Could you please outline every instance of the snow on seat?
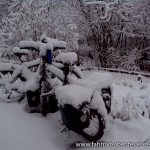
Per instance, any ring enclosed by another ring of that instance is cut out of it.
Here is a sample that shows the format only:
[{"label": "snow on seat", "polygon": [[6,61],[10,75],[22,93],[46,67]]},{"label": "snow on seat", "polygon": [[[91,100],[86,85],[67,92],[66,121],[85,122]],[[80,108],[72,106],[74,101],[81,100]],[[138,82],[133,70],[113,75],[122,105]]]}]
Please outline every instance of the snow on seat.
[{"label": "snow on seat", "polygon": [[92,73],[88,78],[83,79],[79,79],[75,81],[75,82],[70,85],[65,85],[67,86],[60,87],[55,91],[56,97],[61,105],[66,104],[71,104],[76,107],[77,106],[83,102],[88,101],[86,102],[90,102],[91,99],[94,92],[97,91],[101,91],[102,88],[107,87],[108,87],[111,81],[111,75],[108,73],[102,73],[94,72],[96,73]]},{"label": "snow on seat", "polygon": [[75,107],[76,107],[83,102],[87,101],[90,102],[91,98],[93,93],[92,90],[89,89],[78,85],[68,85],[64,86],[57,88],[55,92],[56,96],[57,99],[60,105],[66,104],[70,104],[74,106]]},{"label": "snow on seat", "polygon": [[70,64],[71,65],[75,63],[76,61],[77,63],[77,54],[74,52],[68,52],[66,53],[61,53],[56,57],[56,61],[60,62],[64,64]]}]

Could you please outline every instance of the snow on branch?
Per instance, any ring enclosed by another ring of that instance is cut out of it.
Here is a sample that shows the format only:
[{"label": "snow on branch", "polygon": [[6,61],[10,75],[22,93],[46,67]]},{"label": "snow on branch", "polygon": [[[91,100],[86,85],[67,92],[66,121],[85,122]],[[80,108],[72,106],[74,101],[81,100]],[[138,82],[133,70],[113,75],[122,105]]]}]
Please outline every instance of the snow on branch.
[{"label": "snow on branch", "polygon": [[85,1],[84,3],[87,5],[98,4],[102,5],[106,5],[106,2],[104,1]]},{"label": "snow on branch", "polygon": [[110,20],[111,17],[111,13],[114,7],[114,5],[118,4],[118,0],[113,1],[115,2],[106,3],[105,1],[86,1],[84,2],[86,6],[87,5],[98,5],[96,4],[100,5],[104,5],[105,9],[104,17],[103,15],[101,18],[102,19],[106,20],[104,19]]},{"label": "snow on branch", "polygon": [[115,32],[124,34],[129,37],[141,37],[139,38],[145,37],[148,39],[150,38],[148,37],[147,37],[146,36],[133,33],[125,32],[127,31],[122,31],[114,29],[111,29]]},{"label": "snow on branch", "polygon": [[119,20],[127,21],[128,23],[129,19],[126,17],[129,16],[125,14],[128,14],[132,9],[133,4],[131,2],[130,5],[127,5],[127,2],[120,3],[119,0],[116,0],[112,2],[100,1],[86,1],[84,2],[86,6],[87,5],[101,5],[104,9],[104,13],[102,17],[101,18],[101,19],[106,21],[110,21],[111,18],[113,13],[115,13],[115,15],[116,15],[121,19]]}]

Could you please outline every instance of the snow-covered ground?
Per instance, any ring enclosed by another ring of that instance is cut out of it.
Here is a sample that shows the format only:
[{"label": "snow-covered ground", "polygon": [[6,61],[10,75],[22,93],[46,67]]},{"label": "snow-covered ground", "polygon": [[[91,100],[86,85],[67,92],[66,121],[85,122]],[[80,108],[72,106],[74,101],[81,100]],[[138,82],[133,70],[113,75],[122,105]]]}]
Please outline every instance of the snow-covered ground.
[{"label": "snow-covered ground", "polygon": [[[59,113],[50,114],[45,118],[38,114],[29,114],[23,110],[25,104],[11,103],[0,103],[0,150],[51,150],[49,149],[56,150],[83,149],[87,150],[94,149],[107,150],[114,149],[112,150],[123,149],[148,150],[150,147],[100,147],[96,148],[91,147],[81,148],[74,147],[75,142],[88,142],[80,136],[72,132],[61,132],[64,128],[61,121]],[[134,142],[136,143],[141,142],[145,142],[150,141],[150,131],[149,129],[150,125],[150,121],[148,118],[140,116],[137,119],[133,118],[127,121],[123,121],[118,118],[115,119],[111,116],[109,116],[109,128],[104,134],[103,138],[98,142]],[[137,81],[137,76],[133,76],[122,74],[111,73],[113,76],[113,81],[128,79],[133,81]],[[150,83],[150,79],[143,77],[143,83]],[[91,72],[86,71],[83,75],[88,76]]]}]

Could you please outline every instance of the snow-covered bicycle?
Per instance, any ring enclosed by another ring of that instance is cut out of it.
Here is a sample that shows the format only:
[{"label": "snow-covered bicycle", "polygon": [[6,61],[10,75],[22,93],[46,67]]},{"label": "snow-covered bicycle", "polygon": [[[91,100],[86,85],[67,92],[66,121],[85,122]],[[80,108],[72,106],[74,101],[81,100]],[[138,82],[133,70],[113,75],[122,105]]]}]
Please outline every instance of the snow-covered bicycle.
[{"label": "snow-covered bicycle", "polygon": [[[54,59],[52,59],[52,54],[54,50],[59,49],[65,48],[65,43],[57,40],[51,39],[47,37],[42,37],[41,42],[27,41],[21,41],[19,47],[22,49],[34,49],[39,50],[40,54],[40,59],[36,61],[25,63],[20,67],[15,70],[8,84],[6,86],[8,90],[17,89],[21,94],[25,94],[27,97],[28,107],[27,107],[30,112],[35,112],[40,111],[45,117],[48,112],[55,112],[59,109],[64,123],[68,129],[78,133],[87,139],[91,141],[95,141],[101,138],[108,123],[107,115],[110,111],[111,93],[108,88],[110,77],[110,75],[106,73],[94,73],[85,78],[82,78],[82,74],[78,67],[75,64],[77,60],[77,55],[74,53],[61,53]],[[30,70],[31,66],[35,66],[39,66],[36,72]],[[21,82],[17,81],[18,77],[21,77]]]}]

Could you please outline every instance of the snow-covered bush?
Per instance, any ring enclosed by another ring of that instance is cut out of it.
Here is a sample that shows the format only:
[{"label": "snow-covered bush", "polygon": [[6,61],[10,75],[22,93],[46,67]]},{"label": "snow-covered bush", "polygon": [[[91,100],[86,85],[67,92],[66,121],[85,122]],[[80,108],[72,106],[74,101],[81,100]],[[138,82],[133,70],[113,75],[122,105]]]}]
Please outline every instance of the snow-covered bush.
[{"label": "snow-covered bush", "polygon": [[107,52],[107,67],[110,68],[117,68],[132,71],[130,70],[138,71],[140,70],[139,66],[137,62],[137,60],[139,60],[141,56],[141,52],[139,51],[135,48],[129,51],[128,49],[128,53],[124,55],[122,53],[121,55],[121,50],[116,49],[112,47],[113,48],[109,48]]},{"label": "snow-covered bush", "polygon": [[150,118],[150,105],[149,101],[150,97],[149,91],[150,89],[150,85],[148,84],[143,84],[137,81],[138,82],[136,82],[129,80],[121,80],[123,81],[118,81],[112,84],[111,88],[112,92],[112,96],[111,115],[115,118],[119,118],[123,120],[129,120],[135,118],[139,118],[137,117],[143,116],[146,118]]}]

